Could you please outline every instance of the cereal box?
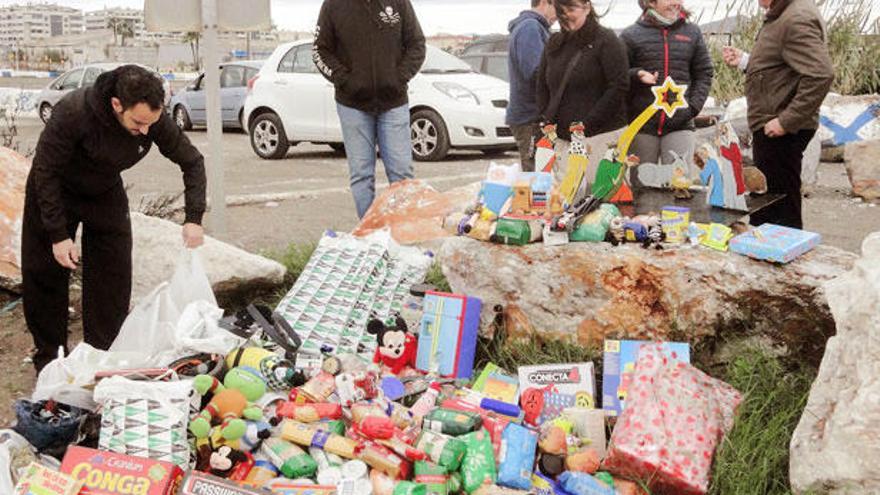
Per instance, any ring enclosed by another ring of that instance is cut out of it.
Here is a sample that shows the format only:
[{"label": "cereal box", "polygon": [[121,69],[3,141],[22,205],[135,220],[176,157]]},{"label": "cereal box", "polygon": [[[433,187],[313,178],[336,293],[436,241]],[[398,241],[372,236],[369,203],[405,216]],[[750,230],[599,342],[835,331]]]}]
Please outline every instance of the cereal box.
[{"label": "cereal box", "polygon": [[69,448],[62,462],[61,472],[69,474],[75,479],[84,483],[81,495],[176,495],[183,473],[179,467],[171,463],[75,446]]},{"label": "cereal box", "polygon": [[681,243],[685,241],[685,234],[690,221],[690,209],[685,207],[671,206],[664,206],[661,211],[661,215],[662,229],[666,236],[666,241],[670,243]]}]

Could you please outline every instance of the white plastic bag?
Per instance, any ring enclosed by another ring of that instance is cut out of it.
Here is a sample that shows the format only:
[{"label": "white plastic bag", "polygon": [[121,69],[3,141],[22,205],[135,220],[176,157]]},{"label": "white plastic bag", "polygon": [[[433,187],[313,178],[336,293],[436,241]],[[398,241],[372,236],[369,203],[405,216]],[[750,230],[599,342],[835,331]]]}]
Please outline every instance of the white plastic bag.
[{"label": "white plastic bag", "polygon": [[142,354],[135,352],[112,352],[99,350],[85,343],[79,343],[68,356],[62,356],[48,363],[38,375],[37,382],[31,400],[36,401],[53,399],[59,402],[90,410],[95,410],[96,406],[92,396],[92,391],[86,387],[94,385],[94,376],[97,371],[132,368],[141,366],[144,358]]},{"label": "white plastic bag", "polygon": [[[140,352],[144,357],[144,365],[151,363],[158,365],[166,364],[175,358],[184,356],[180,352],[184,350],[192,350],[191,346],[175,344],[182,338],[186,339],[191,336],[186,333],[195,333],[192,337],[204,344],[207,338],[205,329],[213,319],[216,328],[216,322],[223,314],[219,309],[197,250],[184,249],[170,281],[159,285],[133,309],[124,322],[120,331],[109,350],[114,352],[121,351]],[[187,307],[197,302],[200,306],[187,315],[187,322],[179,327],[179,323],[186,311]],[[192,321],[199,315],[207,316],[201,324]],[[216,338],[220,332],[207,332]],[[207,312],[206,307],[215,308]]]}]

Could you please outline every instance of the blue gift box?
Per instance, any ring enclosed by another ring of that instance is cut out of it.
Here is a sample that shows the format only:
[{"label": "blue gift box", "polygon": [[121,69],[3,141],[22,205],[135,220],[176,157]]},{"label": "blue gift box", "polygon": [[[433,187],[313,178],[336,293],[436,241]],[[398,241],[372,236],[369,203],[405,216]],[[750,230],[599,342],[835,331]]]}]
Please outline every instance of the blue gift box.
[{"label": "blue gift box", "polygon": [[468,378],[472,376],[480,320],[481,302],[479,298],[447,293],[428,291],[424,297],[423,308],[416,359],[416,368],[422,371],[436,373],[443,377]]},{"label": "blue gift box", "polygon": [[764,224],[757,228],[734,237],[729,244],[731,251],[754,258],[779,263],[788,263],[820,244],[821,236],[817,233],[771,224]]}]

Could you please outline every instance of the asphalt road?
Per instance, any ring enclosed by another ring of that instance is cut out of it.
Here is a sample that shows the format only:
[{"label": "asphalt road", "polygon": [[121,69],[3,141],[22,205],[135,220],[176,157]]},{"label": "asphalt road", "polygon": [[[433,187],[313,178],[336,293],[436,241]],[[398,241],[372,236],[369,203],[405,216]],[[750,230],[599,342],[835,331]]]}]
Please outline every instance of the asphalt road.
[{"label": "asphalt road", "polygon": [[[223,161],[227,201],[248,205],[227,207],[227,233],[221,239],[252,251],[282,248],[292,242],[317,241],[326,229],[350,231],[358,221],[348,185],[348,168],[345,158],[323,145],[301,144],[292,148],[283,160],[262,160],[252,151],[247,135],[240,131],[229,130],[224,133],[221,157]],[[160,154],[155,146],[143,161],[123,174],[129,193],[131,208],[136,209],[141,201],[181,192],[183,187],[179,168]],[[479,152],[452,152],[446,160],[432,163],[414,162],[414,175],[442,191],[480,180],[491,159]],[[26,119],[19,123],[19,141],[22,149],[33,149],[44,125],[36,119]],[[193,143],[210,159],[206,131],[197,129],[187,133]],[[377,165],[377,187],[382,188],[387,182],[380,160]],[[494,161],[513,162],[518,158],[514,152],[491,157]],[[210,231],[210,212],[205,219]]]}]

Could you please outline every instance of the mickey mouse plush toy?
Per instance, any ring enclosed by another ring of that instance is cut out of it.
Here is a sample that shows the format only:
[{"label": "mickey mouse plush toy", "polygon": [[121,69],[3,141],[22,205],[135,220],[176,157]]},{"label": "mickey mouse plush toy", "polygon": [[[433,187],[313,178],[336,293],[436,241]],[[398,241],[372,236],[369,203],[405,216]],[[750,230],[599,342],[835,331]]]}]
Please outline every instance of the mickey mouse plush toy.
[{"label": "mickey mouse plush toy", "polygon": [[401,316],[397,315],[383,322],[377,319],[371,319],[367,326],[368,333],[376,335],[378,344],[373,361],[389,368],[392,373],[396,375],[402,372],[405,368],[414,366],[417,349],[417,338],[409,333],[406,322]]}]

